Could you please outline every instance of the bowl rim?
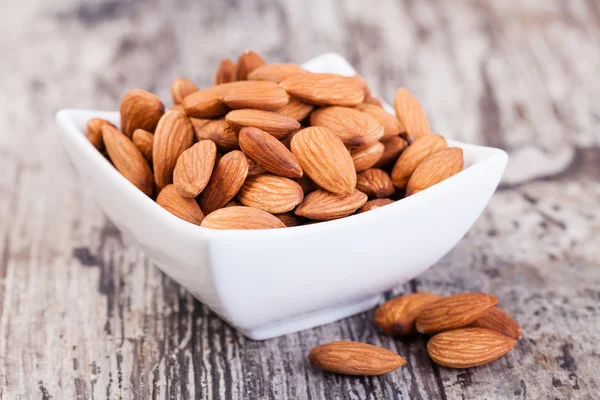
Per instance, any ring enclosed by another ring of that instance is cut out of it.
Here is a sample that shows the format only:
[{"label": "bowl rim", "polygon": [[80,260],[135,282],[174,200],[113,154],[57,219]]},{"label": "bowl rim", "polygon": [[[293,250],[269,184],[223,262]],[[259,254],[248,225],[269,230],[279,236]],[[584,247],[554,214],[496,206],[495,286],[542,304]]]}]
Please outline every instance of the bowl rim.
[{"label": "bowl rim", "polygon": [[84,131],[78,127],[75,119],[90,118],[92,114],[96,117],[114,121],[119,118],[119,113],[115,111],[106,111],[63,109],[56,114],[56,120],[62,126],[65,139],[71,141],[82,153],[82,157],[94,164],[101,172],[124,190],[130,198],[126,201],[137,201],[144,211],[152,214],[160,222],[168,225],[172,229],[181,231],[185,234],[207,236],[220,239],[228,238],[235,239],[267,239],[284,235],[309,234],[325,230],[334,230],[348,228],[367,223],[375,217],[382,217],[408,207],[417,202],[424,196],[433,196],[447,185],[451,185],[473,168],[498,161],[503,158],[505,163],[507,159],[507,152],[496,148],[469,144],[447,139],[449,146],[459,147],[464,150],[488,153],[488,156],[449,178],[433,186],[413,195],[396,201],[384,207],[377,208],[366,213],[356,214],[334,220],[299,226],[274,229],[242,230],[220,230],[212,229],[193,224],[177,217],[163,208],[128,181],[86,138]]}]

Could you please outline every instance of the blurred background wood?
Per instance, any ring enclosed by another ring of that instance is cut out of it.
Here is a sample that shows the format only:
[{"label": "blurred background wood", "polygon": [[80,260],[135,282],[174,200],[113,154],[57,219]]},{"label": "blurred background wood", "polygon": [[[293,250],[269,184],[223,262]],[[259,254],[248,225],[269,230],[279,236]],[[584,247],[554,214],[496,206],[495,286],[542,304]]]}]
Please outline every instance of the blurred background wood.
[{"label": "blurred background wood", "polygon": [[[220,1],[48,1],[24,0],[0,5],[0,122],[0,399],[134,398],[407,399],[509,398],[514,399],[592,399],[600,394],[600,268],[600,46],[600,2],[594,1],[531,0],[526,2],[429,0],[425,1]],[[57,137],[53,114],[62,107],[116,110],[120,97],[131,87],[147,88],[168,100],[170,82],[177,76],[188,76],[203,87],[209,85],[221,57],[236,57],[245,48],[253,48],[270,61],[302,62],[323,52],[336,51],[347,57],[377,93],[390,102],[398,85],[408,86],[423,102],[435,131],[458,140],[500,147],[510,152],[510,163],[503,183],[484,214],[461,243],[436,266],[395,293],[428,290],[443,294],[478,290],[498,295],[502,307],[522,324],[524,337],[509,355],[489,365],[465,371],[434,367],[426,354],[424,338],[391,340],[374,329],[371,312],[319,328],[263,342],[248,342],[153,266],[142,253],[127,244],[103,215],[68,163]],[[408,359],[408,365],[383,377],[343,377],[324,373],[309,365],[306,353],[316,344],[343,339],[360,340],[394,349]]]}]

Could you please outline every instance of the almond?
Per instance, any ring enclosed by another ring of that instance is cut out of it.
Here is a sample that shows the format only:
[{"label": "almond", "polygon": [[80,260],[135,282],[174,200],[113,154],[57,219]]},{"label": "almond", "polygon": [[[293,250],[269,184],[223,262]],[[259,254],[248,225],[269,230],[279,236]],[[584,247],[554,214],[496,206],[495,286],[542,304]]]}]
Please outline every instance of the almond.
[{"label": "almond", "polygon": [[173,172],[173,183],[179,195],[183,197],[194,198],[204,190],[211,176],[214,166],[216,158],[216,145],[211,140],[202,140],[183,152],[178,159]]},{"label": "almond", "polygon": [[291,151],[297,157],[304,172],[319,186],[335,194],[352,194],[356,186],[356,174],[351,156],[340,139],[324,127],[309,127],[297,132],[291,140]]},{"label": "almond", "polygon": [[291,96],[287,104],[281,108],[277,110],[277,113],[287,116],[296,120],[297,121],[301,121],[305,119],[311,113],[314,108],[312,104],[305,103]]},{"label": "almond", "polygon": [[363,87],[353,78],[327,73],[307,73],[305,74],[298,74],[290,77],[281,82],[284,89],[292,96],[296,97],[302,101],[312,104],[321,105],[335,105],[352,107],[362,103],[365,96]]},{"label": "almond", "polygon": [[417,330],[421,333],[434,333],[464,327],[472,323],[480,317],[489,309],[497,304],[498,300],[496,297],[483,293],[465,293],[452,295],[441,299],[431,304],[421,311],[417,318],[416,325]]},{"label": "almond", "polygon": [[304,196],[301,186],[291,179],[267,174],[252,177],[248,177],[237,195],[237,199],[245,206],[256,208],[274,214],[287,212],[295,208],[302,200]]},{"label": "almond", "polygon": [[198,141],[205,140],[210,140],[214,142],[220,152],[230,152],[228,151],[239,149],[239,145],[238,132],[232,129],[224,119],[219,119],[215,120],[208,120],[208,122],[199,126],[194,125],[195,135]]},{"label": "almond", "polygon": [[384,152],[385,147],[383,143],[378,141],[371,144],[363,147],[351,149],[350,151],[353,162],[356,172],[360,172],[372,167],[377,163],[382,156]]},{"label": "almond", "polygon": [[242,186],[248,174],[248,163],[245,155],[241,151],[235,150],[222,156],[217,162],[208,184],[201,194],[199,199],[202,210],[209,214],[225,205],[234,198]]},{"label": "almond", "polygon": [[406,360],[397,354],[383,348],[364,343],[349,341],[339,341],[317,346],[312,349],[309,354],[309,358],[312,363],[324,370],[340,374],[353,375],[372,376],[384,374],[392,371],[407,363]]},{"label": "almond", "polygon": [[230,90],[242,84],[239,82],[229,82],[195,92],[185,97],[181,104],[189,117],[198,118],[219,118],[225,115],[229,110],[222,100]]},{"label": "almond", "polygon": [[358,75],[351,76],[350,78],[354,80],[363,90],[365,97],[369,96],[371,95],[371,91],[367,83],[363,77],[357,74]]},{"label": "almond", "polygon": [[406,140],[401,137],[397,136],[383,141],[382,142],[384,146],[384,151],[380,159],[375,163],[374,167],[378,168],[385,169],[394,165],[403,151],[407,148],[408,144]]},{"label": "almond", "polygon": [[369,96],[365,96],[365,98],[363,104],[370,104],[383,108],[383,106],[381,102],[376,98],[371,95],[367,95]]},{"label": "almond", "polygon": [[133,142],[140,151],[149,164],[152,165],[152,156],[154,135],[153,134],[142,129],[136,129],[133,134],[132,138]]},{"label": "almond", "polygon": [[333,106],[320,109],[313,112],[310,117],[310,122],[312,126],[323,126],[327,128],[341,139],[345,145],[355,147],[363,146],[371,144],[379,140],[384,135],[384,130],[377,120],[368,114],[359,111],[355,109],[345,107]]},{"label": "almond", "polygon": [[249,127],[243,127],[239,133],[239,141],[242,151],[251,159],[257,162],[267,170],[272,173],[280,176],[292,178],[299,178],[304,174],[297,158],[280,142],[275,138],[267,133],[257,128]]},{"label": "almond", "polygon": [[171,92],[173,103],[177,105],[181,103],[186,96],[199,90],[198,86],[188,79],[184,78],[176,78],[172,83],[171,88]]},{"label": "almond", "polygon": [[242,205],[242,204],[235,200],[233,200],[229,202],[224,206],[227,207],[241,207]]},{"label": "almond", "polygon": [[392,171],[391,177],[394,184],[397,188],[402,189],[406,187],[410,177],[416,169],[421,163],[432,155],[448,147],[445,140],[442,136],[436,135],[427,135],[415,140],[400,156],[396,162]]},{"label": "almond", "polygon": [[164,113],[165,109],[164,105],[158,97],[151,93],[140,89],[134,89],[129,92],[122,98],[120,106],[121,126],[122,131],[127,137],[131,138],[134,130],[139,128],[150,132],[154,132],[160,119]]},{"label": "almond", "polygon": [[285,225],[276,217],[264,211],[258,209],[247,207],[232,206],[216,210],[206,216],[202,223],[203,227],[214,229],[262,229],[285,228]]},{"label": "almond", "polygon": [[98,118],[93,118],[87,121],[86,128],[86,135],[88,139],[95,148],[101,152],[103,151],[105,147],[102,137],[102,128],[105,124],[116,128],[112,123],[106,120]]},{"label": "almond", "polygon": [[319,189],[306,196],[304,200],[296,209],[294,214],[314,220],[326,221],[341,218],[350,215],[367,202],[367,195],[357,190],[348,195],[338,195]]},{"label": "almond", "polygon": [[301,178],[297,180],[297,182],[302,188],[305,196],[314,191],[320,188],[305,174]]},{"label": "almond", "polygon": [[442,298],[441,296],[432,293],[425,292],[421,293],[416,293],[408,294],[396,297],[384,303],[376,310],[374,318],[375,325],[384,330],[387,334],[401,336],[412,335],[417,333],[415,326],[416,319],[420,312],[432,303]]},{"label": "almond", "polygon": [[[191,122],[193,126],[195,131],[202,128],[203,126],[212,121],[214,120],[212,119],[208,119],[194,118],[190,117],[189,119]],[[185,113],[185,111],[181,105],[179,105],[179,110]]]},{"label": "almond", "polygon": [[247,156],[248,166],[249,164],[248,176],[254,176],[266,173],[268,171],[267,170],[255,161],[248,157]]},{"label": "almond", "polygon": [[158,194],[156,201],[159,205],[174,215],[193,224],[200,225],[204,218],[203,212],[194,199],[180,196],[172,183],[164,187]]},{"label": "almond", "polygon": [[225,83],[231,82],[236,80],[236,67],[234,63],[229,59],[225,58],[221,60],[221,61],[218,67],[213,80],[214,85],[219,85]]},{"label": "almond", "polygon": [[287,135],[300,127],[298,121],[286,116],[273,112],[250,109],[231,110],[225,117],[227,122],[233,129],[238,130],[246,126],[254,127],[262,130],[270,134],[279,139],[283,138]]},{"label": "almond", "polygon": [[431,134],[429,123],[426,114],[418,100],[405,88],[401,88],[397,91],[394,103],[395,114],[404,127],[407,134],[415,140],[427,135]]},{"label": "almond", "polygon": [[382,199],[377,199],[371,200],[364,204],[358,211],[358,213],[361,213],[373,210],[374,209],[379,208],[392,203],[394,202],[393,200],[386,198],[380,198]]},{"label": "almond", "polygon": [[468,368],[483,365],[495,360],[510,352],[517,341],[513,339],[491,330],[479,328],[464,328],[440,333],[434,336],[428,341],[427,346],[428,353],[434,362],[440,365],[451,368]]},{"label": "almond", "polygon": [[364,112],[370,115],[382,125],[384,129],[384,133],[382,140],[390,139],[404,132],[405,130],[403,126],[399,120],[394,116],[390,114],[381,107],[373,104],[363,103],[356,107],[357,110]]},{"label": "almond", "polygon": [[371,168],[362,172],[357,175],[357,184],[356,188],[371,198],[378,198],[389,197],[395,192],[395,188],[388,174],[381,169]]},{"label": "almond", "polygon": [[287,104],[289,100],[289,96],[281,86],[274,82],[262,81],[248,81],[241,85],[237,85],[229,90],[222,99],[226,106],[233,109],[237,109],[250,108],[270,111],[274,111],[279,109]]},{"label": "almond", "polygon": [[482,316],[469,325],[469,327],[474,327],[492,330],[500,333],[508,337],[518,340],[522,338],[522,331],[520,325],[509,315],[504,311],[497,307],[492,307],[485,312]]},{"label": "almond", "polygon": [[459,148],[449,148],[436,153],[424,161],[415,169],[408,182],[406,190],[406,197],[428,188],[454,175],[463,170],[464,163],[463,158],[463,151]]},{"label": "almond", "polygon": [[285,212],[287,213],[278,214],[274,215],[282,222],[283,222],[286,227],[292,227],[302,225],[303,221],[300,217],[296,216],[293,212]]},{"label": "almond", "polygon": [[266,64],[255,69],[250,73],[248,75],[247,79],[251,80],[268,81],[279,83],[291,76],[298,74],[306,73],[307,71],[299,65],[288,63],[281,63],[279,64]]},{"label": "almond", "polygon": [[166,112],[160,120],[155,132],[153,146],[153,151],[152,155],[156,185],[159,189],[172,182],[174,168],[178,158],[181,154],[193,144],[194,135],[193,126],[185,114],[176,110]]},{"label": "almond", "polygon": [[260,55],[253,51],[249,50],[245,50],[239,57],[237,61],[236,68],[236,74],[237,80],[246,80],[249,74],[256,69],[261,66],[265,65],[265,61]]},{"label": "almond", "polygon": [[109,156],[116,169],[129,181],[148,196],[152,196],[154,188],[152,173],[148,164],[144,157],[138,149],[128,137],[111,124],[105,124],[102,128],[103,141]]}]

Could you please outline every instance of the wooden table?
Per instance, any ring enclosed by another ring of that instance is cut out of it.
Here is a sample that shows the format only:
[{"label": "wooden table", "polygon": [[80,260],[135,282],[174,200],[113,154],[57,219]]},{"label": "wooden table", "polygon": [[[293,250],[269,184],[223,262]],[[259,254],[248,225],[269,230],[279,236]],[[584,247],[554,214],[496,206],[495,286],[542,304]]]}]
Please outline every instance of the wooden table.
[{"label": "wooden table", "polygon": [[[0,17],[0,73],[0,306],[0,399],[242,398],[309,399],[591,399],[600,397],[600,5],[599,1],[404,1],[346,2],[315,0],[281,2],[270,0],[189,2],[47,1],[23,0],[4,5]],[[123,243],[118,231],[106,220],[69,165],[57,137],[53,114],[62,107],[116,109],[121,94],[133,87],[147,88],[167,99],[170,81],[181,74],[208,86],[220,57],[235,56],[248,46],[272,61],[302,62],[323,52],[336,51],[346,56],[386,100],[392,100],[396,87],[406,85],[421,99],[437,132],[463,141],[500,147],[509,152],[510,162],[503,183],[480,219],[456,248],[436,266],[394,293],[430,290],[442,294],[484,290],[499,296],[501,305],[523,325],[524,337],[509,355],[486,366],[464,370],[435,367],[426,354],[424,338],[392,339],[375,330],[370,312],[315,329],[263,342],[249,341],[230,328],[151,264],[141,252]],[[388,375],[373,378],[343,377],[324,373],[308,364],[307,353],[316,344],[342,339],[365,341],[397,351],[408,359],[408,365]]]}]

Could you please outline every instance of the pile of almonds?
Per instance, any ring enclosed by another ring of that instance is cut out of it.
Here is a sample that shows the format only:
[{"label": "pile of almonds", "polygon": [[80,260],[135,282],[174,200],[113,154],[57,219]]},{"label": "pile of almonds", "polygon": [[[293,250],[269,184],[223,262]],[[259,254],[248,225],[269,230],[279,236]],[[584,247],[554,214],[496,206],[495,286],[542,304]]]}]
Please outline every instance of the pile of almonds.
[{"label": "pile of almonds", "polygon": [[[468,368],[482,365],[495,360],[508,353],[521,337],[521,329],[518,323],[505,312],[496,306],[498,298],[484,293],[472,293],[458,294],[444,297],[431,293],[413,293],[394,298],[381,305],[375,312],[375,324],[389,335],[398,336],[406,336],[418,333],[432,335],[427,344],[428,355],[439,365],[451,368]],[[314,364],[327,371],[351,375],[379,375],[392,371],[405,364],[406,360],[398,354],[373,345],[350,341],[340,341],[314,347],[310,352],[309,358]]]},{"label": "pile of almonds", "polygon": [[308,72],[296,64],[267,64],[256,52],[246,51],[234,63],[226,58],[219,64],[212,87],[200,89],[188,79],[177,78],[170,87],[174,105],[167,111],[159,97],[138,88],[125,94],[120,104],[121,130],[105,120],[95,118],[88,121],[87,136],[92,144],[107,157],[122,175],[169,212],[191,223],[214,229],[268,229],[331,220],[381,207],[434,185],[463,170],[463,154],[460,148],[449,148],[443,136],[432,134],[425,112],[418,101],[404,88],[398,90],[394,103],[396,116],[387,113],[361,77]]}]

